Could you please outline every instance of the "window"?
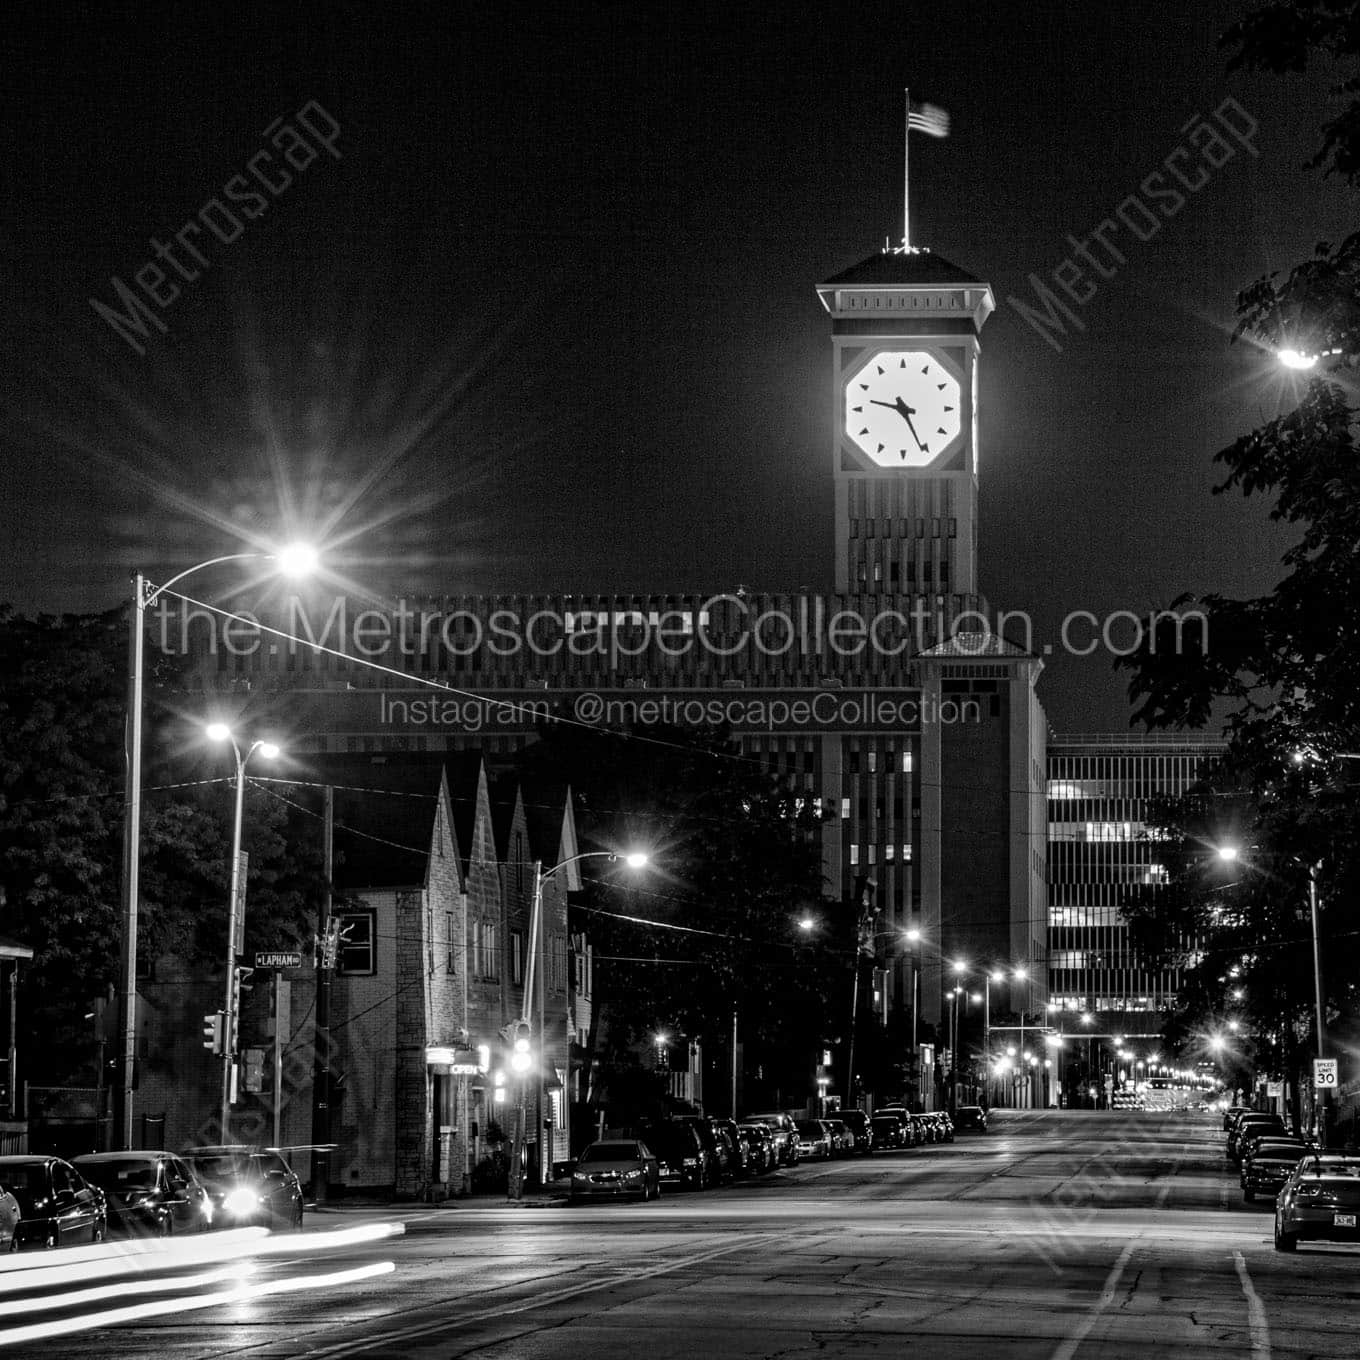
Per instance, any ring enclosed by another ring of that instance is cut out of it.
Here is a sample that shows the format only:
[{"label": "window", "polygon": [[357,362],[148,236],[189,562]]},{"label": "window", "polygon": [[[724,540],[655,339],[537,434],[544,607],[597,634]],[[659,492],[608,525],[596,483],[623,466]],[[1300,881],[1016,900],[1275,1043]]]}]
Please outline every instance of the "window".
[{"label": "window", "polygon": [[525,933],[521,931],[514,931],[511,935],[510,943],[511,947],[511,981],[517,985],[522,985],[524,979],[525,947]]},{"label": "window", "polygon": [[859,862],[859,849],[858,844],[852,843],[849,848],[850,862],[850,866],[857,866]]},{"label": "window", "polygon": [[446,972],[451,976],[457,972],[457,944],[456,917],[454,913],[445,913]]},{"label": "window", "polygon": [[904,843],[901,848],[901,858],[904,863],[910,863],[912,860],[912,845],[909,843]]},{"label": "window", "polygon": [[497,925],[491,922],[479,921],[473,925],[473,946],[474,968],[479,977],[490,980],[495,980],[499,973],[497,954]]},{"label": "window", "polygon": [[515,863],[516,885],[517,891],[523,891],[524,860],[523,843],[523,833],[516,831],[515,836]]},{"label": "window", "polygon": [[339,913],[340,933],[337,957],[337,974],[342,975],[357,976],[372,975],[376,972],[376,956],[374,934],[375,913],[371,911]]},{"label": "window", "polygon": [[877,773],[877,751],[871,750],[867,753],[868,773]]},{"label": "window", "polygon": [[851,799],[848,797],[842,797],[840,801],[840,815],[842,819],[848,820],[851,814]]},{"label": "window", "polygon": [[885,845],[884,850],[884,854],[885,862],[890,863],[894,861],[896,848],[894,844],[890,843]]},{"label": "window", "polygon": [[872,843],[867,846],[867,862],[871,865],[876,862],[876,846]]},{"label": "window", "polygon": [[913,767],[912,754],[909,750],[903,752],[901,758],[901,771],[904,773],[911,773]]}]

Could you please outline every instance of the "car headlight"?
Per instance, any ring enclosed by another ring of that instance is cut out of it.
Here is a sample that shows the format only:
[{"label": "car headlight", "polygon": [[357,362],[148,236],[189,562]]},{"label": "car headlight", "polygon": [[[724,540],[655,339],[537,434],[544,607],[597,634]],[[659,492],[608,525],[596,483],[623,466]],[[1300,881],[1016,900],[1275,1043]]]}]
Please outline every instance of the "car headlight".
[{"label": "car headlight", "polygon": [[254,1191],[243,1188],[238,1188],[228,1193],[224,1201],[224,1207],[228,1213],[238,1216],[243,1216],[254,1212],[261,1201],[258,1195]]},{"label": "car headlight", "polygon": [[686,1167],[694,1167],[698,1165],[698,1158],[689,1157],[684,1158],[683,1165]]},{"label": "car headlight", "polygon": [[642,1178],[644,1172],[640,1169],[634,1169],[626,1172],[625,1175],[625,1179],[633,1180]]},{"label": "car headlight", "polygon": [[573,1175],[573,1181],[584,1182],[588,1180],[589,1178],[587,1173],[577,1171]]}]

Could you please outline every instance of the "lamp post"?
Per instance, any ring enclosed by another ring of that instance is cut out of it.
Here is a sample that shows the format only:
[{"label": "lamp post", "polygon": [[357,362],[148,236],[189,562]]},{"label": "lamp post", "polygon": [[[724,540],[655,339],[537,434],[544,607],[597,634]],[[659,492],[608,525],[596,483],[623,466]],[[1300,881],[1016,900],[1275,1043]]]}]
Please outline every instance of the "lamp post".
[{"label": "lamp post", "polygon": [[[279,755],[279,747],[273,743],[258,738],[243,752],[235,736],[227,726],[219,722],[210,724],[206,730],[210,740],[230,742],[235,762],[235,789],[226,957],[226,980],[223,1031],[223,1067],[221,1109],[222,1143],[229,1142],[229,1123],[233,1092],[233,1076],[238,1044],[238,1025],[237,959],[244,930],[244,882],[241,847],[244,803],[245,770],[250,759],[258,751],[263,758],[272,760]],[[281,1018],[276,1016],[275,1025],[282,1024]]]},{"label": "lamp post", "polygon": [[[1290,855],[1290,859],[1296,864],[1304,864],[1307,870],[1314,998],[1316,1057],[1325,1058],[1325,1021],[1324,996],[1320,954],[1319,910],[1317,880],[1320,863],[1311,861],[1305,863],[1299,857]],[[1329,1100],[1327,1091],[1323,1091],[1318,1116],[1318,1136],[1322,1146],[1326,1147]],[[1228,844],[1217,847],[1217,856],[1222,861],[1232,863],[1240,859],[1240,849],[1234,845]]]},{"label": "lamp post", "polygon": [[[519,1020],[506,1028],[513,1031],[515,1052],[511,1056],[517,1082],[517,1118],[508,1185],[508,1200],[521,1201],[523,1192],[528,1077],[533,1065],[531,1012],[543,887],[546,881],[560,871],[585,859],[603,857],[614,863],[621,858],[630,869],[641,869],[649,863],[649,856],[637,851],[622,856],[613,851],[580,852],[561,861],[545,871],[540,860],[534,862],[534,889],[525,964],[522,1006]],[[542,1038],[540,1034],[540,1060]]]},{"label": "lamp post", "polygon": [[119,1035],[118,1079],[114,1087],[115,1116],[113,1134],[117,1149],[132,1149],[132,1096],[136,1075],[136,981],[139,892],[142,731],[145,615],[167,590],[198,571],[230,561],[272,559],[286,575],[303,576],[315,568],[317,557],[313,549],[299,544],[278,553],[240,553],[214,557],[181,572],[162,585],[156,586],[139,573],[134,576],[129,638],[127,713],[125,727],[125,782],[122,869],[120,889],[122,923],[117,994]]}]

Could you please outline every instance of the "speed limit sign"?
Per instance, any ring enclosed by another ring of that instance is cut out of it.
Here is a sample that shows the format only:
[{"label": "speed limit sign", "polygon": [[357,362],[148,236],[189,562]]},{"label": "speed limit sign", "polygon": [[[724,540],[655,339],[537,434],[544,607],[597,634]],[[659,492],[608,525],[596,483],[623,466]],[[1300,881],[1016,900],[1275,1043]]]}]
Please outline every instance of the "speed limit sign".
[{"label": "speed limit sign", "polygon": [[1337,1088],[1338,1083],[1338,1059],[1315,1058],[1313,1062],[1314,1088],[1320,1090]]}]

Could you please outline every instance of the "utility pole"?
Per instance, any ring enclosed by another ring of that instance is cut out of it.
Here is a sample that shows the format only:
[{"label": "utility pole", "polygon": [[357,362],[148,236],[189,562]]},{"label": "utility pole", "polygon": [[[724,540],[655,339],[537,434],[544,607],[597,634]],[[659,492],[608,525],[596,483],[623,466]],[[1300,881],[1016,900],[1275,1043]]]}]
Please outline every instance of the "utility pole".
[{"label": "utility pole", "polygon": [[324,790],[323,829],[323,853],[326,887],[319,919],[314,1038],[312,1144],[312,1173],[314,1198],[317,1203],[325,1203],[328,1194],[331,1132],[329,1100],[330,1096],[330,1009],[333,960],[329,958],[333,901],[333,852],[334,788],[328,784]]},{"label": "utility pole", "polygon": [[134,579],[128,655],[128,702],[125,733],[125,786],[121,891],[122,919],[118,981],[118,1039],[112,1146],[117,1150],[132,1150],[133,1094],[136,1083],[136,995],[141,789],[143,668],[146,584],[140,572]]}]

